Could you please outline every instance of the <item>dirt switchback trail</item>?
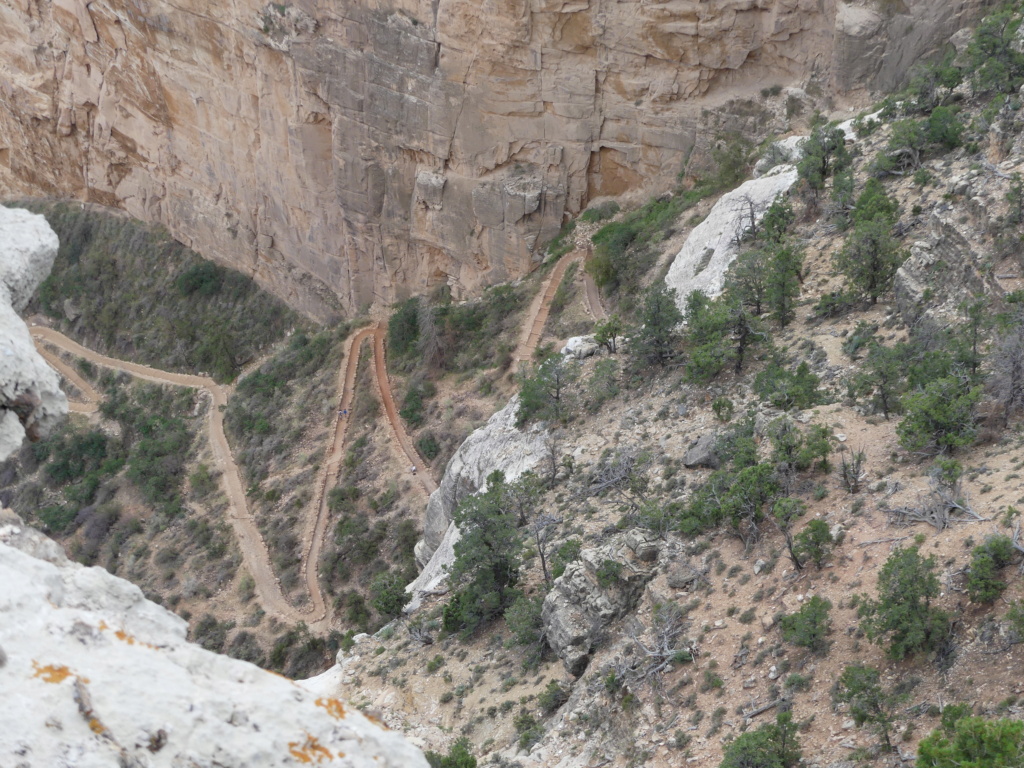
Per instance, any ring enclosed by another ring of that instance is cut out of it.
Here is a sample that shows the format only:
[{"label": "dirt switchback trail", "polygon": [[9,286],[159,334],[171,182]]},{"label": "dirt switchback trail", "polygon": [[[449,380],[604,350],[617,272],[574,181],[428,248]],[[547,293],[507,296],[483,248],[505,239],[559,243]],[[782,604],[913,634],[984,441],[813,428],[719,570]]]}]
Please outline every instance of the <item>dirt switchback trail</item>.
[{"label": "dirt switchback trail", "polygon": [[531,305],[528,317],[531,319],[525,324],[513,359],[518,362],[530,362],[533,354],[542,336],[554,296],[569,264],[583,258],[584,252],[579,249],[562,257],[552,270],[542,291],[539,291]]},{"label": "dirt switchback trail", "polygon": [[56,354],[52,352],[46,347],[37,344],[37,349],[48,363],[80,391],[86,402],[67,401],[71,412],[83,414],[97,413],[102,395],[72,367],[68,365]]},{"label": "dirt switchback trail", "polygon": [[[588,270],[584,268],[583,273],[587,304],[590,314],[594,317],[595,321],[600,322],[607,320],[608,316],[601,301],[600,292],[594,279]],[[592,254],[588,253],[587,257],[584,261],[584,267]]]},{"label": "dirt switchback trail", "polygon": [[374,332],[375,376],[383,404],[395,439],[411,465],[416,467],[416,474],[428,497],[437,487],[427,465],[413,445],[410,437],[406,431],[396,408],[386,367],[384,340],[385,340],[385,327],[381,323]]},{"label": "dirt switchback trail", "polygon": [[376,331],[372,328],[366,328],[357,332],[349,342],[344,365],[339,369],[338,390],[341,394],[330,448],[319,479],[312,509],[313,513],[307,521],[303,536],[305,543],[303,565],[304,578],[310,594],[320,593],[318,566],[323,548],[323,542],[329,515],[327,492],[327,483],[336,480],[344,454],[345,441],[354,397],[355,380],[358,368],[359,352],[364,340]]},{"label": "dirt switchback trail", "polygon": [[386,330],[383,322],[360,330],[350,339],[344,367],[339,370],[338,389],[341,394],[330,449],[317,485],[317,490],[312,509],[316,512],[308,520],[303,538],[306,542],[303,566],[305,580],[310,594],[319,593],[318,568],[329,518],[328,485],[336,483],[343,458],[355,392],[355,387],[361,348],[366,339],[372,337],[374,353],[374,373],[382,403],[388,418],[393,437],[412,466],[416,467],[418,480],[428,495],[437,487],[426,464],[412,445],[411,439],[405,430],[395,405],[386,368],[384,342]]},{"label": "dirt switchback trail", "polygon": [[34,338],[44,341],[101,366],[126,372],[138,378],[157,383],[201,389],[210,394],[212,402],[208,412],[208,429],[210,443],[217,467],[221,472],[222,486],[232,508],[229,518],[246,566],[255,583],[255,589],[261,604],[266,611],[290,622],[306,621],[312,628],[322,620],[325,614],[324,601],[319,589],[311,592],[312,611],[302,612],[293,607],[284,596],[270,562],[269,552],[247,505],[240,473],[231,453],[224,431],[222,407],[227,403],[227,390],[208,377],[165,372],[142,365],[107,357],[88,349],[50,328],[35,326],[30,329]]}]

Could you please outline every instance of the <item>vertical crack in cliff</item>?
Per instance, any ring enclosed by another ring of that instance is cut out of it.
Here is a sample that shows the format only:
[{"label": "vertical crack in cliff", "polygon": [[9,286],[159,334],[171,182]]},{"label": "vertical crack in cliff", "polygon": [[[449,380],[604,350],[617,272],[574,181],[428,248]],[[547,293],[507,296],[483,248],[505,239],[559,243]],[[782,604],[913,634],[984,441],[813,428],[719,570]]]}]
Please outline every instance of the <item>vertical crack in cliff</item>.
[{"label": "vertical crack in cliff", "polygon": [[452,135],[449,143],[447,155],[445,159],[445,171],[447,169],[448,164],[452,162],[456,139],[459,133],[459,126],[469,97],[468,80],[470,75],[477,60],[477,54],[474,53],[462,76],[462,98],[459,106],[459,110],[452,128]]}]

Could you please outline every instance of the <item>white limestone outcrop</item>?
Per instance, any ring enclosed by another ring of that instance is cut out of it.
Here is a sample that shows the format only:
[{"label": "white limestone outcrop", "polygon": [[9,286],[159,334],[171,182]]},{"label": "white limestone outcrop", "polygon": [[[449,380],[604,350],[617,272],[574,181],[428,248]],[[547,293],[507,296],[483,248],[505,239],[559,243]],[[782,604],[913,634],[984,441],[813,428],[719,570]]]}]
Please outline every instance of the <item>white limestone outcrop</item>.
[{"label": "white limestone outcrop", "polygon": [[144,598],[141,589],[96,567],[87,568],[67,560],[59,546],[24,524],[10,512],[0,511],[0,700],[0,765],[30,768],[84,768],[186,766],[250,768],[314,764],[359,767],[426,768],[424,756],[400,736],[378,726],[322,689],[309,688],[244,662],[217,655],[187,642],[185,621]]},{"label": "white limestone outcrop", "polygon": [[681,309],[685,306],[686,297],[694,290],[700,290],[713,299],[722,292],[726,272],[739,253],[739,244],[743,233],[751,223],[751,215],[757,223],[777,197],[790,189],[798,178],[796,167],[786,163],[773,168],[760,178],[750,180],[720,198],[704,221],[694,228],[672,263],[665,279],[667,285],[677,290],[677,301]]},{"label": "white limestone outcrop", "polygon": [[59,377],[37,353],[27,328],[17,313],[25,308],[33,292],[49,273],[59,246],[58,238],[42,216],[20,209],[10,209],[0,205],[0,461],[19,449],[25,437],[36,439],[45,435],[66,416],[68,409],[66,397],[59,387]]},{"label": "white limestone outcrop", "polygon": [[491,416],[486,425],[474,431],[459,448],[449,462],[439,488],[430,495],[424,522],[424,537],[416,546],[416,560],[423,569],[417,578],[405,588],[415,596],[406,611],[416,610],[420,594],[438,589],[446,578],[446,568],[453,558],[453,548],[460,535],[452,522],[452,515],[459,502],[468,495],[486,490],[486,479],[494,471],[501,470],[509,481],[517,479],[526,472],[535,469],[548,454],[548,434],[540,425],[521,430],[516,426],[519,404],[518,397],[513,397],[506,406]]}]

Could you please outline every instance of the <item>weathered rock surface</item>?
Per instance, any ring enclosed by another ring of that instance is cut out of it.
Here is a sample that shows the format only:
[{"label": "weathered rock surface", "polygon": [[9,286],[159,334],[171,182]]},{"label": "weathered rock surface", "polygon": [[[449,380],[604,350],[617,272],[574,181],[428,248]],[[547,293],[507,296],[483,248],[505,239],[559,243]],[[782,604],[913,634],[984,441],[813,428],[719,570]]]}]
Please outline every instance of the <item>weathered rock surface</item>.
[{"label": "weathered rock surface", "polygon": [[26,326],[17,313],[25,308],[31,295],[50,271],[59,245],[57,237],[43,217],[20,209],[10,209],[0,206],[0,460],[5,459],[20,447],[25,438],[36,439],[45,435],[69,412],[66,397],[59,387],[59,378],[36,351]]},{"label": "weathered rock surface", "polygon": [[[582,550],[579,560],[570,563],[545,598],[542,610],[542,617],[547,641],[571,674],[578,677],[585,669],[605,627],[633,609],[643,594],[644,587],[654,575],[652,564],[657,559],[658,545],[655,537],[647,531],[633,530],[617,536],[609,543],[598,548]],[[620,563],[618,576],[605,575],[603,586],[597,576],[607,561]]]},{"label": "weathered rock surface", "polygon": [[[296,307],[320,317],[448,284],[457,296],[530,270],[567,212],[579,212],[588,199],[642,186],[667,188],[702,135],[702,110],[755,97],[766,83],[805,85],[810,79],[831,93],[893,86],[911,63],[944,41],[984,4],[983,0],[906,0],[884,17],[870,0],[821,3],[816,0],[683,0],[677,3],[626,3],[609,0],[540,0],[485,4],[454,0],[235,2],[100,0],[13,1],[0,7],[0,188],[17,195],[65,195],[122,208],[138,218],[161,222],[187,246],[251,274]],[[737,109],[729,127],[767,131],[760,116]]]},{"label": "weathered rock surface", "polygon": [[492,415],[486,425],[472,432],[449,461],[439,487],[429,498],[424,525],[424,538],[416,547],[416,559],[422,566],[429,560],[447,531],[455,509],[466,496],[485,490],[486,478],[496,470],[502,471],[508,481],[516,480],[524,473],[537,467],[547,454],[547,432],[537,426],[521,429],[516,426],[519,404],[518,397],[513,397],[506,406]]},{"label": "weathered rock surface", "polygon": [[474,431],[459,448],[449,462],[439,487],[429,498],[424,520],[424,538],[417,543],[415,550],[417,562],[422,570],[416,579],[405,588],[414,596],[406,610],[410,612],[419,608],[421,594],[439,589],[446,578],[446,568],[453,560],[453,548],[460,535],[452,520],[453,511],[466,496],[486,490],[486,479],[493,471],[500,470],[510,482],[517,479],[524,473],[534,469],[548,456],[548,434],[537,425],[521,431],[516,425],[519,404],[518,397],[513,397],[505,407],[495,413],[484,426]]},{"label": "weathered rock surface", "polygon": [[897,272],[894,285],[897,306],[905,322],[913,326],[923,318],[940,327],[965,320],[963,308],[976,297],[1001,295],[1002,291],[991,274],[978,259],[978,252],[960,232],[952,219],[937,211],[929,219],[927,237],[914,243],[909,256]]},{"label": "weathered rock surface", "polygon": [[687,451],[683,458],[683,465],[688,468],[695,468],[700,467],[714,469],[718,469],[720,465],[720,459],[717,453],[717,447],[718,437],[713,433],[707,433],[698,438]]},{"label": "weathered rock surface", "polygon": [[30,768],[72,765],[81,768],[120,766],[218,766],[244,768],[328,763],[350,766],[428,766],[422,754],[395,733],[385,731],[342,702],[244,662],[223,657],[186,642],[186,624],[182,619],[145,599],[139,588],[96,567],[88,568],[68,561],[58,545],[25,525],[10,512],[0,511],[0,648],[7,661],[2,665],[3,695],[0,699],[0,764]]},{"label": "weathered rock surface", "polygon": [[686,298],[692,291],[699,290],[713,298],[721,294],[726,273],[738,254],[743,233],[753,223],[759,223],[767,209],[778,196],[787,192],[797,180],[797,171],[794,165],[785,164],[776,166],[759,178],[749,180],[719,199],[705,220],[695,227],[673,261],[665,278],[666,284],[677,291],[677,303],[684,310]]}]

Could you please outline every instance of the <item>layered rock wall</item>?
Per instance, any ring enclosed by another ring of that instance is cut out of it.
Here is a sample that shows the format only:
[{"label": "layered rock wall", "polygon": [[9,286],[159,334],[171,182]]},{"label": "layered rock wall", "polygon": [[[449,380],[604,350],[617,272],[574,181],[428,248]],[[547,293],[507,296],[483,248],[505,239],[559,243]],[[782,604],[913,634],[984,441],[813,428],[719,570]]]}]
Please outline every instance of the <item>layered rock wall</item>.
[{"label": "layered rock wall", "polygon": [[243,0],[229,4],[179,0],[13,0],[0,6],[0,194],[72,196],[122,208],[138,218],[162,222],[186,245],[252,275],[297,307],[318,318],[450,284],[456,297],[530,270],[567,212],[577,212],[591,198],[642,186],[667,186],[682,167],[701,130],[701,110],[758,93],[765,85],[814,82],[841,91],[892,85],[911,61],[949,37],[985,0],[912,0],[886,4],[888,19],[874,2],[823,0],[523,0],[468,2],[464,0]]}]

